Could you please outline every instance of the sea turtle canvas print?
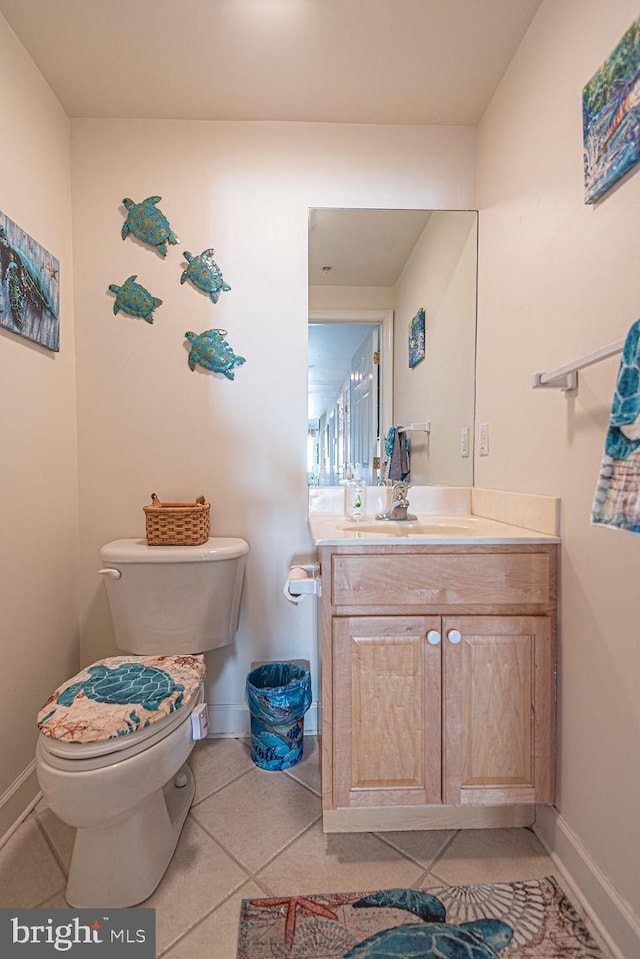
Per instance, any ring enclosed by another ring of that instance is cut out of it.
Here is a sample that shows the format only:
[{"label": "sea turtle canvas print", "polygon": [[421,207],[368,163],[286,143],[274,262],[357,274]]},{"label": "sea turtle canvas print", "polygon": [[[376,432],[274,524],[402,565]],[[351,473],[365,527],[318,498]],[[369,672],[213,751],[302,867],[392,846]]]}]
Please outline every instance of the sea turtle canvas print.
[{"label": "sea turtle canvas print", "polygon": [[0,326],[35,342],[52,351],[59,351],[59,261],[10,219],[0,212]]}]

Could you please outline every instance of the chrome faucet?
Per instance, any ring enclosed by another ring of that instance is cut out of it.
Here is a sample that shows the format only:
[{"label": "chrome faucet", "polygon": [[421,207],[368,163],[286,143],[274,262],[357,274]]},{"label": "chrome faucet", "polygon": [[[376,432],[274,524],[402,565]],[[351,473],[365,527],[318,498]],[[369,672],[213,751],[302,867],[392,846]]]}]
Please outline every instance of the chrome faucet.
[{"label": "chrome faucet", "polygon": [[392,500],[387,510],[375,516],[376,520],[413,521],[417,519],[417,516],[408,513],[409,501],[407,497],[410,486],[407,482],[403,481],[394,484],[392,492]]}]

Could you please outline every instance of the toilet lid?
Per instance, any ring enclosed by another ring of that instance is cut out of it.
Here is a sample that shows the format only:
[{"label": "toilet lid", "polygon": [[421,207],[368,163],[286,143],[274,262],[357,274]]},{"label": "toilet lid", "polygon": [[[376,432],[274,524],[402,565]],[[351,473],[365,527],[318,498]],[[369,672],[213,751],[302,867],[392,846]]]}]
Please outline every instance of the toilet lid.
[{"label": "toilet lid", "polygon": [[205,668],[202,656],[186,655],[160,656],[119,656],[100,660],[82,671],[59,687],[42,707],[37,718],[37,726],[43,734],[52,739],[73,743],[92,743],[126,736],[157,724],[192,700],[205,675]]},{"label": "toilet lid", "polygon": [[83,771],[102,767],[126,759],[153,746],[160,740],[172,733],[174,729],[189,720],[192,709],[203,702],[203,685],[194,691],[191,701],[185,701],[182,707],[150,726],[124,736],[92,742],[66,741],[59,739],[52,739],[47,735],[39,736],[38,749],[50,765],[74,773],[81,761]]}]

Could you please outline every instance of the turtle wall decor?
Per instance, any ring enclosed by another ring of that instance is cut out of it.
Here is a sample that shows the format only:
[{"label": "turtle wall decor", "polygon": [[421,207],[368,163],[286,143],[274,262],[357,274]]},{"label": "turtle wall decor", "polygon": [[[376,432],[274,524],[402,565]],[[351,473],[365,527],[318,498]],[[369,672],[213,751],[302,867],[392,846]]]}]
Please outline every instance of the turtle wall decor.
[{"label": "turtle wall decor", "polygon": [[113,307],[113,311],[116,315],[120,310],[134,316],[143,318],[146,322],[152,324],[154,319],[153,310],[162,304],[162,300],[154,296],[143,286],[135,282],[137,278],[135,274],[128,277],[122,285],[110,284],[108,290],[116,294],[116,300]]},{"label": "turtle wall decor", "polygon": [[144,243],[155,248],[164,257],[167,253],[167,243],[175,245],[180,242],[178,237],[173,231],[167,218],[157,206],[162,197],[158,196],[151,196],[136,204],[132,199],[126,197],[121,201],[129,213],[122,227],[121,233],[123,241],[130,232]]},{"label": "turtle wall decor", "polygon": [[185,333],[186,339],[192,343],[188,358],[189,368],[194,371],[197,364],[210,371],[221,373],[230,380],[235,379],[234,371],[235,367],[243,365],[246,361],[244,357],[236,355],[225,338],[228,331],[221,329],[211,329],[199,334],[190,331]]},{"label": "turtle wall decor", "polygon": [[213,303],[217,303],[220,291],[230,291],[231,287],[224,281],[222,273],[214,258],[214,249],[209,248],[196,256],[187,251],[182,252],[189,266],[183,271],[180,281],[182,285],[187,279],[201,291],[209,295]]}]

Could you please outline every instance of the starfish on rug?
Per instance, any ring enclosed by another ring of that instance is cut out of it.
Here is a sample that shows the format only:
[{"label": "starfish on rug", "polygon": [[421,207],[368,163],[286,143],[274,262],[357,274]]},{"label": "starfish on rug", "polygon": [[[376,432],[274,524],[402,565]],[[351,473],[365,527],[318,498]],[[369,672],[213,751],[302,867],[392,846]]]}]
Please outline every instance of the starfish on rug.
[{"label": "starfish on rug", "polygon": [[291,949],[295,934],[297,909],[301,908],[319,916],[338,922],[338,916],[324,905],[312,899],[304,897],[284,897],[280,898],[257,899],[250,901],[252,906],[259,908],[268,908],[276,906],[287,906],[285,925],[285,943]]}]

